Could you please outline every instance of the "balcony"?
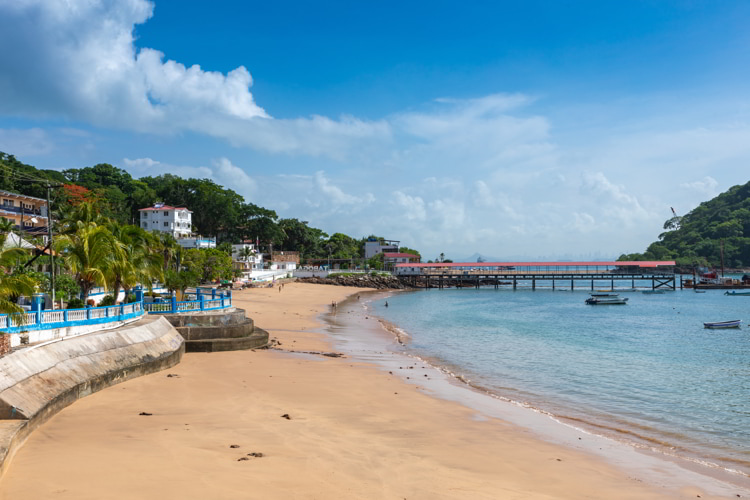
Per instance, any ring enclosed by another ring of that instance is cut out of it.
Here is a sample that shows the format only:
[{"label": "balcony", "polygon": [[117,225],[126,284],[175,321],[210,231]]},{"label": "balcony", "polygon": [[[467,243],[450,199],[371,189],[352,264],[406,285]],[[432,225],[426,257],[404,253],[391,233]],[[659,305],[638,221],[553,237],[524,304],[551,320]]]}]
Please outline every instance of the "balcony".
[{"label": "balcony", "polygon": [[43,215],[41,209],[33,209],[23,208],[15,206],[4,205],[0,205],[0,211],[3,211],[21,214],[25,216],[38,216],[46,218],[46,215]]}]

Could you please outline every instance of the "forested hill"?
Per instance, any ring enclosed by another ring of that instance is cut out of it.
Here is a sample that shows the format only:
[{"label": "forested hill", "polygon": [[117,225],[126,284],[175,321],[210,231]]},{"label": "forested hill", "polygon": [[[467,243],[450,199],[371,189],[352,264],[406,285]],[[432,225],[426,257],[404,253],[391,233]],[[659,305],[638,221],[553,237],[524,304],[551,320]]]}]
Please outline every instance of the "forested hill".
[{"label": "forested hill", "polygon": [[171,174],[135,179],[126,171],[108,164],[98,164],[92,167],[59,171],[39,169],[21,162],[12,155],[0,152],[0,189],[45,199],[47,181],[59,187],[51,190],[53,207],[58,216],[70,205],[83,200],[95,202],[103,215],[123,224],[140,224],[139,209],[151,206],[158,201],[168,205],[189,207],[193,212],[193,232],[207,236],[218,236],[221,242],[238,243],[247,239],[273,245],[274,250],[299,251],[302,259],[314,258],[357,259],[363,255],[364,238],[353,238],[340,232],[330,235],[299,220],[279,218],[275,211],[248,202],[239,194],[208,179],[185,179]]},{"label": "forested hill", "polygon": [[643,254],[634,254],[622,255],[619,260],[676,260],[678,265],[683,267],[696,266],[719,266],[721,262],[721,250],[723,245],[724,266],[737,268],[750,267],[750,182],[740,186],[735,186],[711,200],[702,203],[683,217],[676,216],[666,221],[664,225],[665,232],[659,235],[659,240],[651,244]]}]

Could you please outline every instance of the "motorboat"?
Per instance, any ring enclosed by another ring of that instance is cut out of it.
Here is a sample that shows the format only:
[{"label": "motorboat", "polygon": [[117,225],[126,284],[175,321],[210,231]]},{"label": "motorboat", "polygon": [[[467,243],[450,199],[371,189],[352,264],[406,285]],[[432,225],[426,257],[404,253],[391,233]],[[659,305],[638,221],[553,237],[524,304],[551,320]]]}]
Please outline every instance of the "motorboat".
[{"label": "motorboat", "polygon": [[628,298],[619,297],[619,294],[609,293],[604,294],[600,293],[595,294],[591,294],[590,298],[586,299],[585,304],[590,305],[622,305],[627,304]]}]

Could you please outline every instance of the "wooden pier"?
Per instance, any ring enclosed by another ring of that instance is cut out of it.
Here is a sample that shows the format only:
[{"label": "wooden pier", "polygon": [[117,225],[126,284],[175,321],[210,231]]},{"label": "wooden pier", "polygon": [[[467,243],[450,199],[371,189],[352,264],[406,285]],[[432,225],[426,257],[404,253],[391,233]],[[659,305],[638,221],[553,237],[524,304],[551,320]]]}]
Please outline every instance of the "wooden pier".
[{"label": "wooden pier", "polygon": [[481,263],[455,263],[401,264],[396,266],[395,273],[400,280],[413,287],[422,288],[459,288],[491,286],[497,289],[504,287],[516,289],[520,286],[529,287],[534,290],[539,286],[545,285],[553,290],[558,288],[595,290],[605,287],[614,291],[617,285],[636,289],[636,282],[649,282],[651,290],[676,290],[676,276],[673,271],[674,261],[621,262],[525,262]]}]

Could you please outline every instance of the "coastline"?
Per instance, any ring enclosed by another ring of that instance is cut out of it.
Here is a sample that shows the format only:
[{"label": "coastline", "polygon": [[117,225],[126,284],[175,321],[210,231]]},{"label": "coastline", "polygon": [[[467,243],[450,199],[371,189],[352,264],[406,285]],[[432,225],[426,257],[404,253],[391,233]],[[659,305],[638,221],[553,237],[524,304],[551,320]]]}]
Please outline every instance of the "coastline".
[{"label": "coastline", "polygon": [[[279,349],[188,355],[169,373],[146,376],[94,394],[65,409],[37,431],[19,451],[0,487],[0,498],[192,498],[499,498],[657,498],[734,497],[740,489],[715,490],[712,482],[653,483],[605,462],[573,443],[554,444],[539,438],[538,434],[494,414],[498,403],[485,395],[451,382],[442,371],[384,348],[390,335],[369,312],[362,322],[353,317],[361,289],[289,283],[280,293],[274,289],[251,290],[234,295],[238,305],[277,340]],[[403,377],[374,361],[385,357],[402,366],[412,363]],[[319,354],[360,347],[360,353],[333,359]],[[331,311],[331,301],[338,302],[333,324],[321,325],[319,319]],[[532,411],[506,404],[508,411],[527,421]],[[263,458],[247,458],[249,453],[263,453]],[[137,415],[142,410],[154,414],[147,417]]]},{"label": "coastline", "polygon": [[[389,348],[385,346],[379,346],[414,361],[424,369],[430,369],[438,372],[433,383],[426,383],[420,380],[421,389],[436,397],[458,402],[483,413],[487,418],[499,418],[530,431],[545,441],[580,450],[600,458],[648,483],[675,488],[688,483],[710,483],[717,494],[736,496],[730,492],[735,488],[745,497],[750,491],[750,479],[742,472],[690,457],[670,454],[661,449],[639,444],[635,441],[618,439],[618,429],[602,427],[563,415],[556,415],[536,406],[493,391],[471,379],[469,375],[444,360],[430,357],[409,348],[408,341],[412,336],[397,325],[377,316],[370,307],[366,314],[377,317],[384,330],[393,336],[391,340],[394,344]],[[402,363],[364,353],[364,358],[402,375]],[[383,299],[395,294],[381,291],[372,300]],[[406,377],[411,384],[416,382]],[[516,389],[508,388],[511,393]]]}]

